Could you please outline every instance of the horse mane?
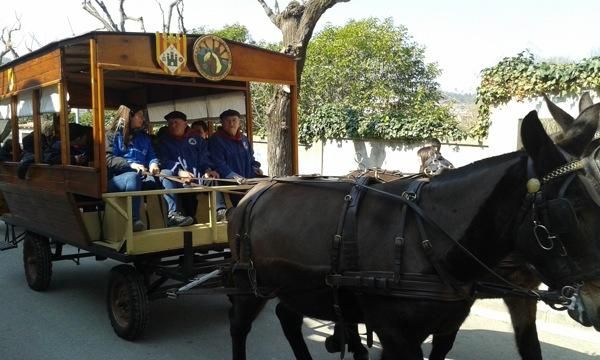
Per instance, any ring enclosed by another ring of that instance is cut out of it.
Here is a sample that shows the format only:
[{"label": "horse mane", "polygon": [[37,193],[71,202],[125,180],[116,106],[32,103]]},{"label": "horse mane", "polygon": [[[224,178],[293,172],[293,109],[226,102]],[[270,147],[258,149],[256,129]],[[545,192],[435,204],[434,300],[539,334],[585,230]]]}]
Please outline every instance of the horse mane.
[{"label": "horse mane", "polygon": [[455,239],[463,238],[477,216],[488,203],[501,181],[515,172],[514,167],[522,162],[527,155],[523,152],[513,152],[478,161],[470,164],[441,174],[433,178],[428,186],[423,189],[421,205],[433,219]]}]

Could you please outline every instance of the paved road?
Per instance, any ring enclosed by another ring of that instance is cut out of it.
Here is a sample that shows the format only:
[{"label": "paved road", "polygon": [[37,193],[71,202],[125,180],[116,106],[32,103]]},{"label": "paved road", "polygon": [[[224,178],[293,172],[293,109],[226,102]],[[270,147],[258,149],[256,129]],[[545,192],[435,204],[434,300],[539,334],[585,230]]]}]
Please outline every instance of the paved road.
[{"label": "paved road", "polygon": [[[228,359],[230,355],[227,315],[228,301],[224,296],[218,295],[157,301],[152,304],[150,325],[144,338],[134,343],[122,340],[112,333],[104,300],[109,268],[117,264],[109,260],[100,262],[85,258],[79,267],[72,262],[55,263],[51,289],[43,293],[33,292],[26,286],[21,261],[21,248],[0,253],[0,341],[0,360],[68,360],[73,359],[100,360],[141,359],[145,360],[196,359]],[[493,302],[491,306],[479,306],[474,309],[448,358],[472,360],[479,359],[500,360],[517,358],[506,316]],[[545,359],[600,359],[600,334],[578,326],[570,327],[540,323],[544,329],[541,334]],[[282,334],[271,303],[256,321],[249,340],[249,359],[285,360],[294,358]],[[322,342],[331,329],[330,323],[308,320],[305,333],[315,359],[339,359],[336,355],[326,354]],[[381,351],[377,348],[371,349],[371,359],[377,359]],[[428,353],[430,345],[424,344],[424,350]]]}]

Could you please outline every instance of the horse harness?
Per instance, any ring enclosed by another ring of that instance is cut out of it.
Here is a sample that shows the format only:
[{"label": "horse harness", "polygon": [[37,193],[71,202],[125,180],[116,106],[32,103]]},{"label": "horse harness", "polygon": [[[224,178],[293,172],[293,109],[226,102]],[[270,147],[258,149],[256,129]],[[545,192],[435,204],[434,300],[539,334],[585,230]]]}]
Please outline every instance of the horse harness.
[{"label": "horse harness", "polygon": [[[360,176],[354,180],[349,193],[344,196],[344,201],[331,247],[331,272],[326,277],[326,284],[333,288],[335,294],[341,289],[348,289],[363,293],[368,293],[412,299],[425,299],[443,301],[473,301],[476,290],[480,290],[478,282],[462,283],[453,278],[436,258],[434,248],[425,231],[425,223],[458,246],[469,256],[506,285],[495,285],[485,284],[484,290],[488,293],[534,298],[551,304],[568,305],[573,304],[573,287],[567,287],[558,294],[552,291],[535,291],[521,288],[505,279],[482,262],[448,234],[419,207],[418,202],[421,189],[428,183],[428,179],[421,177],[414,177],[402,195],[392,194],[370,186],[378,180],[365,176]],[[397,200],[403,204],[399,224],[399,233],[394,239],[394,271],[359,271],[358,266],[358,243],[356,236],[358,209],[364,194],[367,190],[372,191]],[[331,179],[320,181],[315,176],[308,179],[288,178],[274,178],[270,183],[248,198],[245,206],[243,219],[236,237],[236,248],[239,255],[232,269],[234,273],[247,273],[246,281],[248,288],[255,296],[272,298],[276,296],[277,289],[259,287],[252,259],[251,242],[249,236],[252,210],[260,197],[276,183],[288,183],[299,184],[309,182],[332,183]],[[412,210],[420,236],[422,249],[435,270],[437,274],[401,273],[402,258],[406,241],[404,236],[409,210]],[[573,179],[566,181],[560,192],[561,201],[547,200],[542,204],[538,189],[527,196],[521,210],[523,218],[532,206],[535,218],[537,213],[535,207],[557,209],[561,215],[566,211],[573,212],[566,199],[562,199],[565,190]],[[554,236],[545,225],[548,212],[542,210],[544,221],[534,219],[534,234],[540,245],[544,249],[544,241],[556,241]],[[546,175],[543,179],[543,183],[580,169],[581,165],[574,166],[569,163]],[[545,235],[549,236],[545,239],[541,237]]]},{"label": "horse harness", "polygon": [[[452,277],[435,258],[433,245],[426,234],[422,219],[419,215],[414,216],[420,236],[422,249],[429,261],[433,266],[437,274],[402,273],[402,265],[406,240],[405,236],[408,214],[408,205],[403,205],[399,222],[399,233],[394,237],[393,266],[393,272],[379,271],[360,271],[358,264],[358,241],[356,232],[359,206],[364,194],[374,180],[369,177],[359,177],[350,191],[344,198],[344,204],[338,221],[337,230],[332,240],[331,257],[331,272],[326,278],[326,284],[332,287],[336,292],[340,289],[351,289],[367,293],[376,293],[384,295],[404,298],[446,301],[470,300],[472,292],[469,284],[461,284]],[[412,179],[402,197],[415,205],[418,201],[421,190],[428,182],[427,178],[420,177]]]}]

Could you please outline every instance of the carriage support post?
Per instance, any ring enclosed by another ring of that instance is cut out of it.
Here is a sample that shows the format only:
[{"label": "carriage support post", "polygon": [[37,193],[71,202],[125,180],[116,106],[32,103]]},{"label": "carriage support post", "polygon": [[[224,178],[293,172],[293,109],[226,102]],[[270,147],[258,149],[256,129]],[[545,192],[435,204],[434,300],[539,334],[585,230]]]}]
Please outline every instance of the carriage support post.
[{"label": "carriage support post", "polygon": [[183,268],[185,276],[188,277],[192,276],[193,264],[193,255],[194,257],[193,248],[193,240],[191,231],[184,231],[183,236],[183,248],[184,252],[183,259]]}]

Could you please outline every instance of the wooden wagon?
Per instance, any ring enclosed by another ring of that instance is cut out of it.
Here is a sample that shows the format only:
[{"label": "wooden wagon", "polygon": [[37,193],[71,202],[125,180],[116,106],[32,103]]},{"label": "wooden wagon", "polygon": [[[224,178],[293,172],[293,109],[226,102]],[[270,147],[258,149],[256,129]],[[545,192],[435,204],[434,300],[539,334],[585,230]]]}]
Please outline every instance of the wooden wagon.
[{"label": "wooden wagon", "polygon": [[[207,273],[227,264],[229,256],[225,221],[216,221],[215,193],[246,190],[248,185],[186,188],[182,189],[111,193],[107,192],[107,172],[105,156],[105,113],[121,104],[135,104],[146,108],[151,123],[173,109],[187,112],[188,118],[212,120],[223,110],[233,107],[245,117],[247,133],[252,140],[252,111],[250,82],[261,82],[288,85],[291,92],[292,143],[296,144],[296,64],[294,59],[282,54],[212,36],[191,35],[177,36],[160,34],[94,32],[49,44],[0,67],[0,124],[7,124],[3,136],[10,132],[12,141],[12,159],[0,163],[0,189],[10,210],[1,217],[11,228],[24,229],[23,247],[26,278],[31,289],[42,291],[49,288],[53,261],[88,257],[111,258],[123,263],[111,269],[107,298],[111,323],[117,334],[125,339],[134,339],[141,335],[148,320],[148,301],[166,296],[168,289]],[[78,121],[71,109],[88,109],[91,113],[93,133],[93,157],[87,166],[70,165],[69,122]],[[197,223],[186,227],[166,227],[162,195],[168,191],[179,193],[197,193],[199,203],[196,215]],[[42,164],[42,120],[50,115],[54,116],[54,131],[60,139],[60,165]],[[24,135],[30,130],[23,124],[30,124],[33,141],[33,162],[24,176],[18,176]],[[132,196],[143,196],[142,209],[148,224],[148,230],[132,232]],[[219,279],[211,278],[205,286],[218,286]],[[18,237],[9,240],[14,246]]]}]

